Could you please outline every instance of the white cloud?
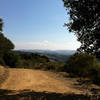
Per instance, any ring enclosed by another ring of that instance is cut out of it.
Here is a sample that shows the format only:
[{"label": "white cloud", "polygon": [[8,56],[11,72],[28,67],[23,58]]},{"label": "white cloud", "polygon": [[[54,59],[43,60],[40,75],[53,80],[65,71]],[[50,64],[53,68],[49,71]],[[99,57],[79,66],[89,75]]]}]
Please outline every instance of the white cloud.
[{"label": "white cloud", "polygon": [[34,42],[20,43],[15,43],[15,49],[44,49],[55,50],[59,50],[57,49],[62,50],[75,50],[81,45],[77,43],[70,43],[60,44],[49,42],[46,40],[42,42]]}]

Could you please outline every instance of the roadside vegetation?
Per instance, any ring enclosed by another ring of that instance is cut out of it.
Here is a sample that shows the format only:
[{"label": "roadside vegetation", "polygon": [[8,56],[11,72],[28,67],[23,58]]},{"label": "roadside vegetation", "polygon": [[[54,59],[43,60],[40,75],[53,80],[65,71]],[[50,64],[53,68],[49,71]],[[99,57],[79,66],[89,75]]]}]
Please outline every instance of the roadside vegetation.
[{"label": "roadside vegetation", "polygon": [[70,75],[77,77],[87,77],[91,79],[94,83],[99,84],[100,84],[100,63],[98,62],[97,61],[95,56],[87,54],[81,53],[79,54],[75,54],[69,58],[63,68],[63,71],[70,73]]}]

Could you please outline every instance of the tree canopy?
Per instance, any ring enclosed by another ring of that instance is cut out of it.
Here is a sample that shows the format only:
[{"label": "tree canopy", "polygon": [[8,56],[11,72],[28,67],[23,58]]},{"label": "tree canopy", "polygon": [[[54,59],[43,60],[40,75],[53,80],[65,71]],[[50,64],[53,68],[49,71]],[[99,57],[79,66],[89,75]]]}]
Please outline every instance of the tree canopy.
[{"label": "tree canopy", "polygon": [[6,52],[12,49],[14,49],[14,44],[2,34],[2,30],[3,22],[1,18],[0,21],[0,56],[4,54]]},{"label": "tree canopy", "polygon": [[78,41],[82,42],[81,43],[81,45],[79,49],[78,48],[78,52],[88,53],[89,54],[93,54],[97,56],[98,57],[100,57],[100,0],[63,0],[64,4],[64,8],[65,7],[67,11],[70,16],[70,22],[65,24],[65,26],[67,26],[70,32],[74,32],[77,37]]},{"label": "tree canopy", "polygon": [[0,33],[2,31],[2,27],[3,23],[2,19],[0,17]]},{"label": "tree canopy", "polygon": [[13,44],[10,40],[3,36],[5,35],[1,34],[0,35],[0,50],[5,50],[3,51],[8,50],[14,49],[14,45]]}]

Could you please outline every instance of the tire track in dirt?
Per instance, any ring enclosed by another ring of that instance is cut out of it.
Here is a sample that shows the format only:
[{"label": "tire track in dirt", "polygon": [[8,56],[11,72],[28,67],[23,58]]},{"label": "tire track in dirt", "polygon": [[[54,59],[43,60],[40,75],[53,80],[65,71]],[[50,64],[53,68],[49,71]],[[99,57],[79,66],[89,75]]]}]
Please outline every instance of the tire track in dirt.
[{"label": "tire track in dirt", "polygon": [[2,74],[0,76],[0,87],[2,87],[2,84],[8,79],[9,75],[9,69],[8,68],[4,68]]}]

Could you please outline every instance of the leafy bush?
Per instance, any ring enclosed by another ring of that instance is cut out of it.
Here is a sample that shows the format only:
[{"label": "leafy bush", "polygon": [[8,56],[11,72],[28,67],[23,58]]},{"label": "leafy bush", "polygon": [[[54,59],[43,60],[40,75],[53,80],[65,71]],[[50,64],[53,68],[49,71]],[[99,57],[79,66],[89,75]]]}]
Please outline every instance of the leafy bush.
[{"label": "leafy bush", "polygon": [[3,58],[5,62],[5,64],[11,67],[16,67],[18,63],[19,57],[15,52],[11,51],[10,51],[6,53],[5,54]]},{"label": "leafy bush", "polygon": [[4,60],[1,58],[0,59],[0,65],[3,65],[4,67],[5,63]]},{"label": "leafy bush", "polygon": [[100,84],[100,63],[97,62],[94,66],[94,67],[91,71],[91,75],[90,75],[92,79],[94,82],[94,83],[99,84]]},{"label": "leafy bush", "polygon": [[46,66],[43,66],[43,69],[48,70],[56,70],[57,64],[58,63],[51,61],[53,62],[49,62],[44,65]]},{"label": "leafy bush", "polygon": [[17,53],[20,57],[20,62],[19,60],[20,64],[19,63],[18,67],[25,68],[38,69],[45,69],[49,62],[51,62],[49,58],[47,56],[38,54],[36,53],[30,53],[26,52],[18,53],[17,51]]},{"label": "leafy bush", "polygon": [[91,71],[95,66],[97,62],[96,61],[96,57],[92,55],[86,54],[75,54],[69,58],[64,67],[63,70],[67,72],[71,73],[75,75],[82,76],[89,76],[91,72]]},{"label": "leafy bush", "polygon": [[0,32],[0,56],[3,56],[4,53],[13,49],[14,49],[14,44],[2,34]]}]

